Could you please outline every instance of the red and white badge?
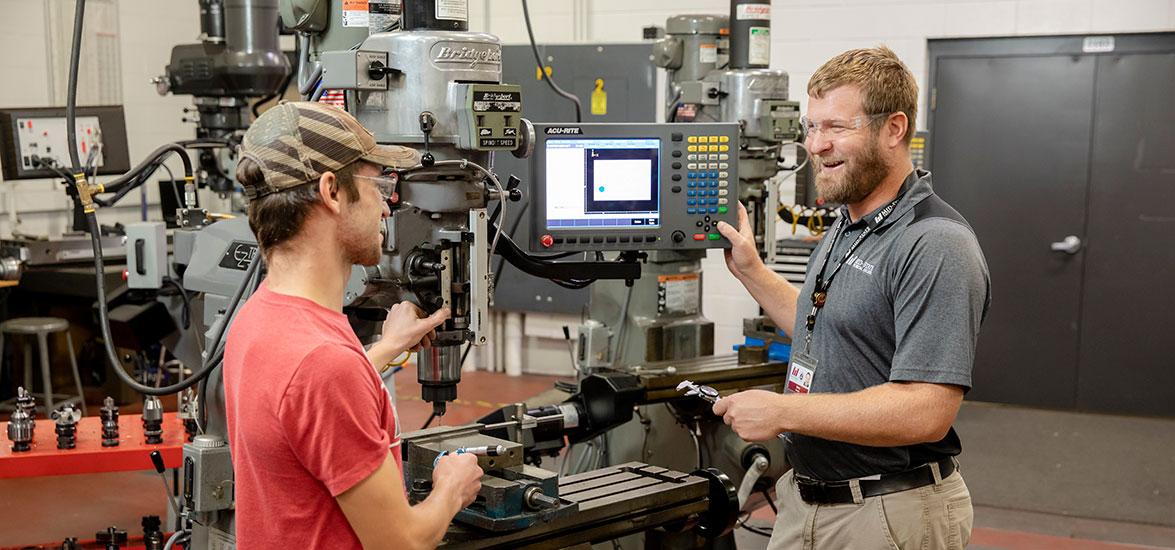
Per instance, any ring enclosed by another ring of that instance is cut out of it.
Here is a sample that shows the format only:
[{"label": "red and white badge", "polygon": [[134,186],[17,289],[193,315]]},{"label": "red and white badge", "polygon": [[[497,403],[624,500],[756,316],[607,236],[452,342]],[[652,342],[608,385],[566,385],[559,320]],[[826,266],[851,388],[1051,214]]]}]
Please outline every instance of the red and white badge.
[{"label": "red and white badge", "polygon": [[805,394],[809,393],[813,382],[816,365],[816,360],[800,353],[793,353],[791,360],[788,366],[788,375],[786,385],[786,393],[798,393]]}]

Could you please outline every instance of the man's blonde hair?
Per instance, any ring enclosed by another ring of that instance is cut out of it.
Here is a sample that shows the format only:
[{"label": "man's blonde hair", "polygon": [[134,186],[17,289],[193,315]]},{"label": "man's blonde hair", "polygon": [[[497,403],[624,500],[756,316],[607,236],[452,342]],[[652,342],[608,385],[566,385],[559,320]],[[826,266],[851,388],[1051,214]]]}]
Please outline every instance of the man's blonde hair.
[{"label": "man's blonde hair", "polygon": [[875,48],[849,50],[829,60],[814,73],[808,84],[807,92],[811,97],[820,98],[827,92],[845,85],[857,85],[861,89],[864,113],[870,115],[903,112],[908,117],[909,125],[904,139],[907,144],[911,142],[916,124],[918,89],[915,78],[907,66],[887,47],[883,45]]}]

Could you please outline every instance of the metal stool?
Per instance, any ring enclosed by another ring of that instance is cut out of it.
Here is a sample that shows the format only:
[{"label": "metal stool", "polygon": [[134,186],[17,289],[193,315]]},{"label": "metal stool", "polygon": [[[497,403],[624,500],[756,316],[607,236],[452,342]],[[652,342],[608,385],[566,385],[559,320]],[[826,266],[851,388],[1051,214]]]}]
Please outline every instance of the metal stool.
[{"label": "metal stool", "polygon": [[[30,317],[13,319],[0,323],[0,360],[3,355],[5,335],[13,335],[36,336],[39,349],[43,385],[42,402],[47,414],[55,410],[57,406],[69,403],[79,403],[84,415],[86,411],[83,391],[68,322],[66,319],[47,317]],[[56,394],[52,392],[50,361],[48,346],[48,334],[64,332],[66,337],[70,362],[77,391],[77,395]],[[33,374],[32,369],[32,344],[26,340],[24,359],[24,383],[27,390],[32,393]],[[59,399],[55,404],[54,398]]]}]

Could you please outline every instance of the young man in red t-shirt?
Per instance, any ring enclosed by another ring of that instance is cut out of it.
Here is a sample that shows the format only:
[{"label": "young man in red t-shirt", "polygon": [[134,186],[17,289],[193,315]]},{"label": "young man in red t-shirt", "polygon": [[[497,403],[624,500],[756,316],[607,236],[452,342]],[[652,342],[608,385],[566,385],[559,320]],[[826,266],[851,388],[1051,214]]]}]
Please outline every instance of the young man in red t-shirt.
[{"label": "young man in red t-shirt", "polygon": [[269,269],[265,282],[240,310],[230,329],[225,351],[224,370],[228,432],[236,480],[236,539],[238,548],[431,548],[439,544],[453,515],[476,498],[482,473],[472,454],[441,458],[433,474],[434,490],[424,502],[410,507],[404,490],[395,415],[389,397],[373,365],[384,365],[406,350],[428,344],[431,333],[450,313],[443,309],[427,317],[414,304],[400,303],[390,310],[379,341],[366,353],[342,313],[343,293],[353,264],[374,265],[380,260],[382,219],[388,216],[391,187],[380,176],[382,167],[407,167],[418,163],[418,153],[408,148],[377,145],[373,136],[346,112],[316,103],[284,103],[264,113],[245,134],[236,175],[250,200],[249,220]]}]

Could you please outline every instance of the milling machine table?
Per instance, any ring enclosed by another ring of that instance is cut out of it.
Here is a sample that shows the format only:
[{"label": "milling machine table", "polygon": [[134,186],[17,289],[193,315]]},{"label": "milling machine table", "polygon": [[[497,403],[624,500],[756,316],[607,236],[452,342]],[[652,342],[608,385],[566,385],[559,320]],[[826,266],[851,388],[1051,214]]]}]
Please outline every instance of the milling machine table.
[{"label": "milling machine table", "polygon": [[530,548],[534,549],[561,548],[583,543],[604,541],[664,525],[687,521],[708,510],[708,481],[703,478],[637,462],[632,462],[562,478],[559,482],[559,497],[579,504],[577,513],[512,533],[494,534],[455,524],[451,527],[441,547],[449,549]]}]

